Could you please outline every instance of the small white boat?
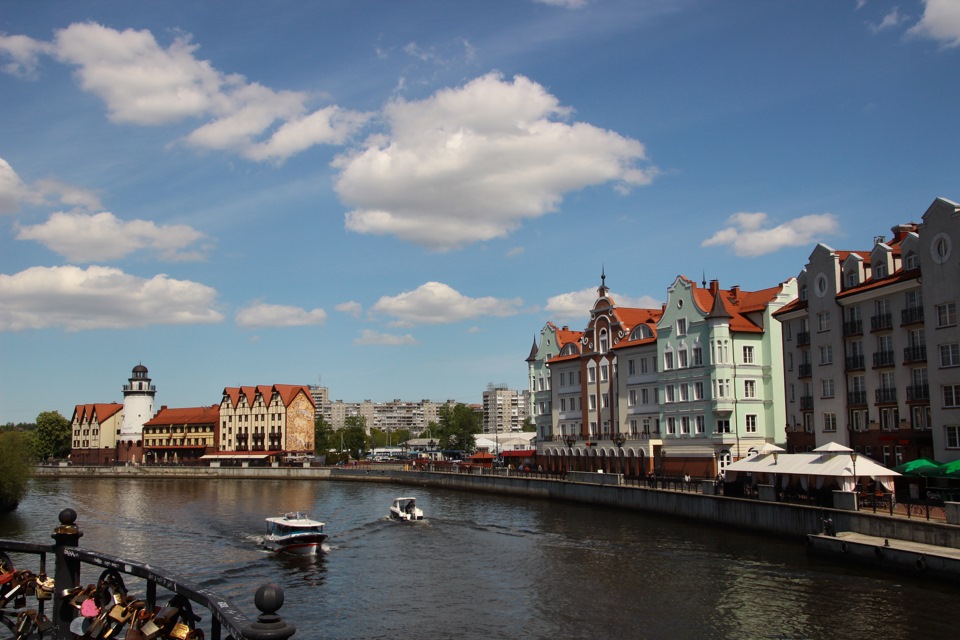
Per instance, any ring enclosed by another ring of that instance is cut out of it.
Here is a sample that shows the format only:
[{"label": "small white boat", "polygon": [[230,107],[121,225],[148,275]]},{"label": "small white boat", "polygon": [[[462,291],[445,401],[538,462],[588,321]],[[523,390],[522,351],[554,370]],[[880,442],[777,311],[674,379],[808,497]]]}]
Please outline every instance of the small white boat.
[{"label": "small white boat", "polygon": [[399,497],[394,500],[389,513],[391,519],[403,521],[423,520],[423,513],[421,509],[417,508],[416,503],[416,499],[412,497]]},{"label": "small white boat", "polygon": [[290,512],[283,516],[266,518],[268,526],[267,534],[263,540],[263,547],[271,551],[282,552],[298,555],[313,555],[317,553],[327,536],[324,532],[324,523],[309,519],[306,514],[299,512]]}]

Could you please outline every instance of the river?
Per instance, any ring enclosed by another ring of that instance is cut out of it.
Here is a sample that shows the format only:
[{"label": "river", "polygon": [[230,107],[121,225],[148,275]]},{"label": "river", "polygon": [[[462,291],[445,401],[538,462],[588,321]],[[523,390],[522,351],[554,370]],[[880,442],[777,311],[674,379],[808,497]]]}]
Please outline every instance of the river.
[{"label": "river", "polygon": [[[808,556],[802,543],[660,516],[573,504],[385,484],[338,481],[139,479],[34,479],[28,496],[15,513],[0,517],[0,538],[49,543],[60,509],[76,509],[82,547],[154,564],[226,596],[253,618],[252,594],[261,583],[278,582],[285,590],[286,602],[280,614],[299,628],[295,639],[435,638],[620,639],[882,638],[886,640],[955,637],[960,587],[831,563]],[[314,559],[271,555],[258,548],[266,517],[297,509],[327,523],[328,550]],[[415,495],[427,519],[421,523],[397,523],[385,519],[390,502],[399,495]],[[89,567],[83,581],[96,579]]]}]

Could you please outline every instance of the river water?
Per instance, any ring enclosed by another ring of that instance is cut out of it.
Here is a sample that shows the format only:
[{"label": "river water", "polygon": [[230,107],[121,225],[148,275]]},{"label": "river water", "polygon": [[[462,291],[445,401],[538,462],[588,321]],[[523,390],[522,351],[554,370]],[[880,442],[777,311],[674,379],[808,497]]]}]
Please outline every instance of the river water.
[{"label": "river water", "polygon": [[[286,591],[282,617],[298,626],[297,639],[427,638],[622,639],[881,638],[885,640],[956,637],[960,588],[809,558],[802,543],[659,516],[576,504],[362,482],[330,481],[95,479],[34,479],[30,494],[13,515],[0,516],[0,538],[49,543],[60,509],[76,509],[83,547],[156,565],[228,597],[253,619],[253,592],[264,582],[278,582]],[[327,523],[328,550],[314,559],[271,555],[257,548],[267,517],[298,510]],[[427,519],[419,523],[396,523],[385,519],[390,502],[399,495],[415,495]],[[95,569],[89,568],[82,581],[95,580]]]}]

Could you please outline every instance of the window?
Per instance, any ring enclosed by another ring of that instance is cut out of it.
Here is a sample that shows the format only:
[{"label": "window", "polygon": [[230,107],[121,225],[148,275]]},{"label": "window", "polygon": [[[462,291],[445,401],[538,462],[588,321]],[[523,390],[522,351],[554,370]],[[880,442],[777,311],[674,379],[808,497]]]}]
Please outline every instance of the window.
[{"label": "window", "polygon": [[944,426],[945,434],[946,448],[956,449],[960,447],[960,426]]},{"label": "window", "polygon": [[688,394],[688,384],[680,384],[679,387],[679,397],[680,401],[686,401],[689,399]]},{"label": "window", "polygon": [[912,251],[909,251],[904,261],[905,269],[915,269],[920,267],[919,259],[916,253]]},{"label": "window", "polygon": [[566,398],[560,398],[560,408],[561,412],[565,412],[567,408],[566,402]]},{"label": "window", "polygon": [[744,380],[744,398],[756,398],[756,380]]},{"label": "window", "polygon": [[743,346],[743,364],[754,364],[754,346]]},{"label": "window", "polygon": [[704,399],[704,385],[702,381],[694,383],[694,400],[700,400]]},{"label": "window", "polygon": [[641,398],[642,404],[646,405],[649,404],[649,395],[648,390],[647,388],[643,388],[642,390],[641,388]]},{"label": "window", "polygon": [[609,370],[608,365],[601,365],[600,370],[600,381],[604,382],[608,381],[608,372]]},{"label": "window", "polygon": [[866,410],[852,410],[850,413],[850,426],[851,430],[856,432],[867,431],[869,427],[868,428],[867,414]]},{"label": "window", "polygon": [[912,406],[913,429],[918,430],[928,430],[932,427],[931,416],[931,410],[929,406]]},{"label": "window", "polygon": [[676,425],[675,418],[669,417],[667,420],[667,435],[676,435]]},{"label": "window", "polygon": [[702,347],[698,344],[692,348],[692,359],[691,366],[702,366]]},{"label": "window", "polygon": [[605,330],[600,332],[599,342],[600,353],[606,353],[608,350],[608,344],[609,346],[607,334]]},{"label": "window", "polygon": [[677,335],[682,336],[686,335],[687,331],[687,322],[685,318],[681,318],[677,320]]},{"label": "window", "polygon": [[876,265],[873,270],[873,275],[874,279],[880,279],[886,277],[887,273],[886,265],[881,263]]},{"label": "window", "polygon": [[632,406],[636,405],[637,397],[636,389],[630,389],[628,392],[628,406]]},{"label": "window", "polygon": [[940,327],[952,326],[956,325],[956,303],[951,302],[949,303],[941,304],[936,306],[937,314],[937,326]]},{"label": "window", "polygon": [[689,417],[685,416],[681,418],[681,433],[684,435],[690,435],[690,424]]},{"label": "window", "polygon": [[597,407],[596,400],[596,395],[594,394],[590,394],[589,397],[589,408],[591,411],[595,411]]},{"label": "window", "polygon": [[729,398],[730,394],[730,383],[729,379],[718,379],[716,382],[716,398]]},{"label": "window", "polygon": [[899,415],[898,409],[895,407],[880,408],[880,426],[883,431],[894,431],[898,429]]},{"label": "window", "polygon": [[960,366],[960,347],[957,342],[948,344],[940,345],[940,367],[951,367]]},{"label": "window", "polygon": [[636,371],[635,365],[635,361],[634,359],[630,359],[629,361],[628,359],[628,375],[635,375]]},{"label": "window", "polygon": [[835,393],[835,387],[833,379],[822,379],[822,398],[830,398],[834,397]]},{"label": "window", "polygon": [[832,351],[832,345],[824,345],[819,347],[820,359],[820,364],[825,365],[832,364],[833,360]]},{"label": "window", "polygon": [[648,372],[647,359],[645,358],[641,358],[640,361],[640,369],[642,374],[646,374]]},{"label": "window", "polygon": [[678,353],[678,366],[681,368],[686,368],[688,365],[688,352],[685,350],[680,350]]},{"label": "window", "polygon": [[674,392],[675,394],[674,385],[667,385],[665,389],[665,402],[675,402]]},{"label": "window", "polygon": [[855,287],[858,283],[858,275],[857,271],[850,270],[847,274],[846,279],[847,287],[850,288]]},{"label": "window", "polygon": [[592,383],[596,382],[596,371],[595,367],[591,365],[588,369],[588,382]]},{"label": "window", "polygon": [[745,417],[745,425],[746,433],[757,433],[757,415],[753,414],[747,414]]},{"label": "window", "polygon": [[729,433],[731,432],[729,419],[718,419],[717,422],[717,433]]},{"label": "window", "polygon": [[699,415],[695,417],[695,431],[697,434],[701,434],[705,433],[705,419],[703,415]]},{"label": "window", "polygon": [[605,392],[601,396],[601,408],[608,408],[609,406],[609,394]]},{"label": "window", "polygon": [[823,414],[824,425],[823,432],[836,432],[837,429],[836,414],[831,412],[827,412]]},{"label": "window", "polygon": [[818,329],[820,331],[828,331],[830,328],[830,313],[827,311],[817,313]]},{"label": "window", "polygon": [[942,387],[943,407],[953,408],[960,407],[960,384],[955,385],[945,385]]},{"label": "window", "polygon": [[668,351],[664,353],[664,365],[665,370],[669,370],[674,368],[673,359],[673,355],[672,351]]}]

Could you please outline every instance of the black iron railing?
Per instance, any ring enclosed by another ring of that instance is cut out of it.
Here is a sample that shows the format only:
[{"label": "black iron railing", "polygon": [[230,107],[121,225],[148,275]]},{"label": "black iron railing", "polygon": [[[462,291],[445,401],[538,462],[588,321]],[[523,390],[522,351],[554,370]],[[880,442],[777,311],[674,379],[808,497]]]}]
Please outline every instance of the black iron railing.
[{"label": "black iron railing", "polygon": [[[204,638],[204,626],[211,640],[285,640],[296,633],[295,627],[284,622],[276,612],[283,606],[284,595],[281,588],[274,584],[263,585],[255,592],[254,603],[260,613],[256,621],[251,621],[229,600],[190,582],[175,577],[156,567],[77,547],[82,534],[76,524],[77,513],[70,508],[59,513],[60,525],[54,530],[52,546],[0,539],[0,580],[14,571],[0,586],[0,623],[8,628],[16,638],[53,638],[57,640],[69,640],[78,636],[89,637],[94,624],[100,625],[97,637],[120,638],[134,625],[143,629],[152,624],[160,628],[156,637],[168,637],[175,626],[185,638]],[[81,585],[81,568],[84,564],[103,570],[97,583],[87,580],[95,589],[89,594]],[[122,576],[131,576],[145,583],[145,595],[141,598],[126,592]],[[23,566],[14,566],[8,554],[38,556],[37,574]],[[49,570],[48,557],[54,558],[52,591],[41,588]],[[199,625],[202,616],[193,615],[193,604],[210,612],[209,624]],[[80,604],[87,599],[94,599],[96,606],[89,611]],[[77,633],[79,621],[87,625],[83,633]],[[157,586],[169,593],[158,594]],[[96,616],[88,615],[97,608]]]}]

